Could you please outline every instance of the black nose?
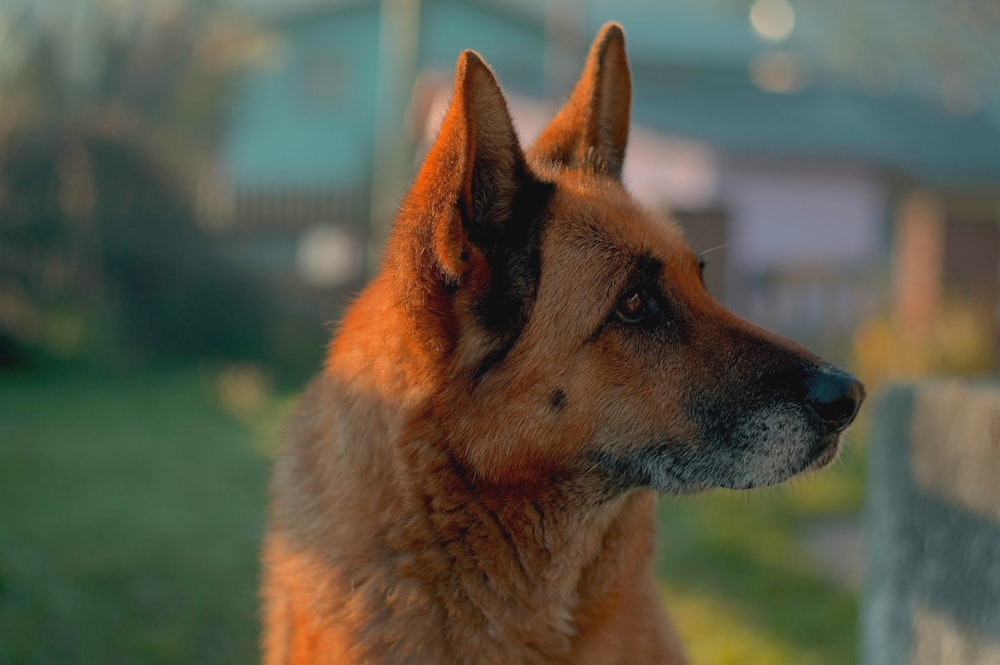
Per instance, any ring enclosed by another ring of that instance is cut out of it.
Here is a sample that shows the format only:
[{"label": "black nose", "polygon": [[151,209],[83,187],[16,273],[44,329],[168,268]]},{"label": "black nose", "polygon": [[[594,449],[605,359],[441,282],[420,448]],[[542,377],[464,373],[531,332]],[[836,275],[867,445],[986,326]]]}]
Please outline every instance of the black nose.
[{"label": "black nose", "polygon": [[865,397],[865,387],[851,375],[835,369],[823,369],[812,375],[807,382],[806,403],[816,416],[832,429],[839,432],[852,423]]}]

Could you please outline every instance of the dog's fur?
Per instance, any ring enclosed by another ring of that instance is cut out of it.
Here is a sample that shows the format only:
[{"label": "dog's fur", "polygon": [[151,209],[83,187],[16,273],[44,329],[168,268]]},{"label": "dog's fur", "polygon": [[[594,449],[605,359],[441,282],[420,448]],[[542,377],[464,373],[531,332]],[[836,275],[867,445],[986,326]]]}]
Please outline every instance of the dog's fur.
[{"label": "dog's fur", "polygon": [[459,58],[453,98],[437,138],[395,220],[381,272],[349,310],[330,348],[325,370],[307,391],[274,475],[271,520],[264,553],[265,663],[683,663],[676,637],[663,612],[651,570],[654,492],[687,493],[713,487],[745,488],[773,484],[834,459],[841,434],[864,397],[860,385],[797,346],[736,318],[711,299],[703,287],[699,263],[672,222],[639,207],[619,182],[629,124],[630,81],[621,28],[611,23],[599,34],[569,102],[525,154],[519,146],[502,92],[484,61],[468,50]]}]

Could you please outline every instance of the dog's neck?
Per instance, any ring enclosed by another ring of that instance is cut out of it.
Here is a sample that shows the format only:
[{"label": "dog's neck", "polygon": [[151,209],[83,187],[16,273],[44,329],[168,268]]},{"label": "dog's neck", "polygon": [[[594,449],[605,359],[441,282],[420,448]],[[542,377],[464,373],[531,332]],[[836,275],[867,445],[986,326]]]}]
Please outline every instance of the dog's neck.
[{"label": "dog's neck", "polygon": [[[530,662],[538,655],[567,657],[577,636],[586,629],[586,621],[615,600],[624,580],[645,574],[652,550],[652,494],[646,491],[623,494],[604,501],[594,500],[593,479],[553,479],[553,483],[531,487],[492,487],[476,480],[435,442],[417,439],[402,445],[397,469],[405,487],[404,517],[391,532],[390,544],[407,564],[402,573],[420,578],[437,591],[448,616],[481,617],[484,644],[497,640],[523,649],[521,662]],[[462,651],[478,645],[454,645]]]}]

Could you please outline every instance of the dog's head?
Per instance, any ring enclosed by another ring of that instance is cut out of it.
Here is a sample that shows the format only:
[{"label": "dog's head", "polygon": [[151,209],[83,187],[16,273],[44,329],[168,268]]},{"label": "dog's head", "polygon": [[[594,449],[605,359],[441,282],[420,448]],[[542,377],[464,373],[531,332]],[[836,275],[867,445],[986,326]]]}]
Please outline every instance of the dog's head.
[{"label": "dog's head", "polygon": [[793,343],[744,322],[713,300],[702,283],[702,265],[671,220],[642,208],[622,187],[621,174],[628,132],[631,84],[621,28],[609,23],[595,40],[581,77],[568,102],[526,153],[520,147],[503,95],[491,71],[473,51],[459,58],[453,97],[438,136],[400,212],[388,248],[385,269],[401,294],[399,303],[415,321],[412,344],[445,368],[433,404],[451,453],[481,479],[498,483],[527,483],[574,475],[599,477],[613,488],[651,487],[664,492],[683,493],[714,486],[740,488],[770,485],[829,462],[837,455],[842,431],[852,422],[865,394],[860,382]]}]

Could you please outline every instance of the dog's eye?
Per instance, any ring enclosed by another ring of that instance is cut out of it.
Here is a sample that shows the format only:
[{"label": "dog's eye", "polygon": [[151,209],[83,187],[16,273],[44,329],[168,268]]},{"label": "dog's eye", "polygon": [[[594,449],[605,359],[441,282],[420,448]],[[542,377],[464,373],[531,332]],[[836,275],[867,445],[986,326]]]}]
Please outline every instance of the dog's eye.
[{"label": "dog's eye", "polygon": [[615,311],[616,316],[624,323],[633,324],[642,324],[651,320],[659,311],[655,303],[642,288],[634,288],[626,292],[619,301]]}]

